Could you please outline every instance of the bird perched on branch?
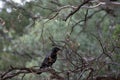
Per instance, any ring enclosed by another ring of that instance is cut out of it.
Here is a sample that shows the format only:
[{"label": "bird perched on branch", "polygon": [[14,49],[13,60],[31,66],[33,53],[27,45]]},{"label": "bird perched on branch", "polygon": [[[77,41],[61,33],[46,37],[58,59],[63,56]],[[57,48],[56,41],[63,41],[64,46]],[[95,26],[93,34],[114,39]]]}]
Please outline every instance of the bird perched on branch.
[{"label": "bird perched on branch", "polygon": [[109,0],[112,1],[119,1],[117,0]]},{"label": "bird perched on branch", "polygon": [[98,0],[104,2],[115,1],[119,1],[117,0]]},{"label": "bird perched on branch", "polygon": [[61,49],[57,47],[54,47],[50,53],[48,53],[42,63],[40,68],[43,68],[52,67],[53,63],[55,63],[56,59],[57,59],[57,55],[58,51],[62,50]]}]

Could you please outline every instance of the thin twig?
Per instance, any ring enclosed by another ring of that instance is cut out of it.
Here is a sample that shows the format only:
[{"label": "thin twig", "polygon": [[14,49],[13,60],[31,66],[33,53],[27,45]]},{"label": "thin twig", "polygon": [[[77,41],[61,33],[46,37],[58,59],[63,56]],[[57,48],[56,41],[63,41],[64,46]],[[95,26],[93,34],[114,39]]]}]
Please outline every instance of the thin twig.
[{"label": "thin twig", "polygon": [[87,0],[85,1],[81,4],[72,12],[66,17],[65,22],[70,16],[74,15],[78,10],[79,12],[79,10],[82,6],[90,1],[91,0]]}]

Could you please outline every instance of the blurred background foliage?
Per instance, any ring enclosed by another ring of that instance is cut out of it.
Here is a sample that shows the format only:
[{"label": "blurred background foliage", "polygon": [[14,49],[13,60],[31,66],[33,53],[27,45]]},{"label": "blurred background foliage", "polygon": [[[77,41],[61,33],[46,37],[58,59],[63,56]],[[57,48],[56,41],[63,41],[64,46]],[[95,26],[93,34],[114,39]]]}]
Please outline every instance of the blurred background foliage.
[{"label": "blurred background foliage", "polygon": [[[70,60],[66,60],[66,55],[69,55],[69,59],[71,59],[72,63],[78,66],[82,64],[81,63],[79,56],[72,54],[71,50],[76,51],[86,60],[92,59],[99,56],[103,51],[101,46],[101,42],[104,48],[106,53],[110,53],[114,62],[118,65],[117,63],[120,63],[120,14],[120,10],[117,8],[113,9],[116,15],[115,17],[100,8],[86,9],[82,8],[75,14],[66,21],[64,21],[65,17],[73,10],[69,8],[62,9],[56,17],[54,19],[54,15],[58,12],[55,11],[60,8],[59,7],[67,5],[71,5],[75,6],[80,4],[83,0],[32,0],[28,2],[24,1],[22,2],[24,3],[17,3],[11,0],[0,0],[4,3],[4,7],[0,8],[0,42],[0,71],[5,71],[11,66],[9,65],[21,67],[24,66],[29,67],[36,66],[40,66],[41,63],[44,57],[52,48],[55,41],[55,44],[65,47],[60,55],[58,55],[58,59],[57,61],[53,66],[57,71],[61,71],[70,70],[76,68],[68,61]],[[97,60],[94,62],[90,64],[95,70],[100,69],[99,66],[103,66],[104,62],[109,63],[106,65],[97,72],[99,75],[104,74],[105,74],[109,71],[107,67],[110,66],[110,73],[118,74],[120,71],[120,67],[112,64],[108,64],[112,61],[105,55],[103,57],[98,60],[102,61],[98,63]],[[44,79],[48,78],[48,74],[47,73],[43,73],[41,77],[41,75],[36,75],[30,74],[25,76],[24,80],[38,80],[39,78]],[[81,73],[75,74],[76,73],[72,74],[71,75],[71,80],[77,80],[80,74]],[[23,75],[19,75],[19,76],[12,79],[13,80],[19,80],[22,76]],[[87,72],[83,75],[83,79],[89,73]],[[88,18],[86,21],[85,18],[86,14]],[[3,25],[4,21],[6,23]],[[67,43],[67,45],[64,44]]]}]

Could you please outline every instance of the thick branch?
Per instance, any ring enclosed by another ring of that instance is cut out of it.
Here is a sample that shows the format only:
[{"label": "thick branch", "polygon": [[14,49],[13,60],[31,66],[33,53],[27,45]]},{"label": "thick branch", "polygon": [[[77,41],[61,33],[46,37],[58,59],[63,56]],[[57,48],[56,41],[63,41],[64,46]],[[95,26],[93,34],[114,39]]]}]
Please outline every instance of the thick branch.
[{"label": "thick branch", "polygon": [[58,75],[58,73],[53,69],[48,68],[44,69],[38,69],[32,68],[28,68],[22,67],[24,68],[11,67],[9,70],[2,74],[1,73],[0,80],[5,80],[10,79],[14,77],[19,75],[20,74],[25,74],[32,73],[39,74],[39,75],[43,72],[48,72],[55,76],[56,79],[60,80],[64,80],[64,78]]}]

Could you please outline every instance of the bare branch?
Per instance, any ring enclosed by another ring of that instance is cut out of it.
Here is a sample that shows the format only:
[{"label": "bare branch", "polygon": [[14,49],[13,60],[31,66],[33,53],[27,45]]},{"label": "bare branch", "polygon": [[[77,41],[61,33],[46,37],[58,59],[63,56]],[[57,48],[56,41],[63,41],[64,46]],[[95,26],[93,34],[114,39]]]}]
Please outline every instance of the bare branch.
[{"label": "bare branch", "polygon": [[79,10],[82,6],[90,1],[91,0],[87,0],[85,1],[81,4],[72,12],[66,17],[65,22],[70,16],[74,15],[78,10],[79,12]]},{"label": "bare branch", "polygon": [[60,80],[64,80],[64,78],[59,75],[58,74],[54,69],[46,68],[47,69],[42,69],[28,68],[25,67],[21,68],[15,67],[11,67],[9,70],[2,74],[1,73],[0,80],[5,80],[10,79],[21,74],[25,74],[32,73],[39,74],[39,75],[44,72],[48,72],[55,76],[56,79]]}]

